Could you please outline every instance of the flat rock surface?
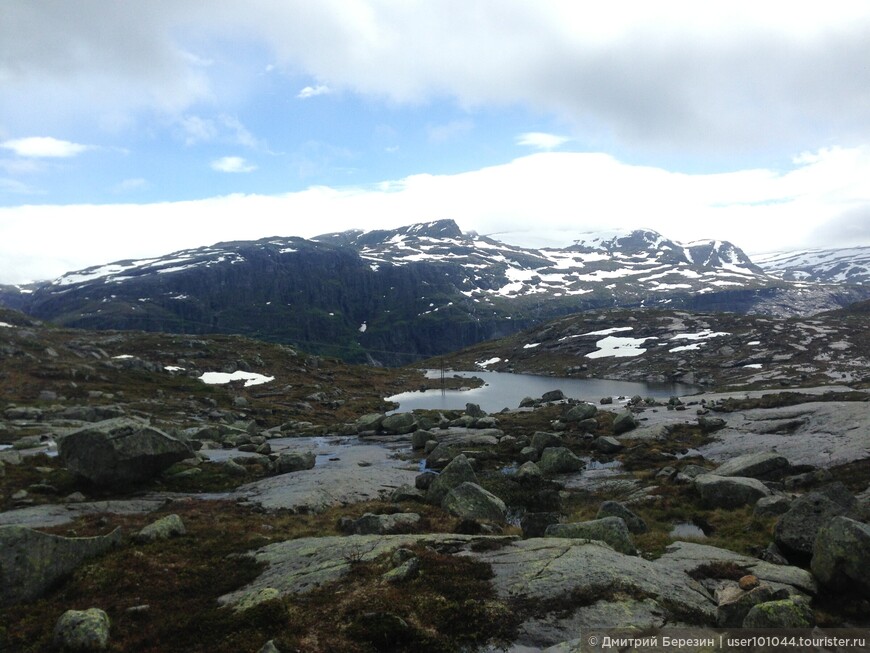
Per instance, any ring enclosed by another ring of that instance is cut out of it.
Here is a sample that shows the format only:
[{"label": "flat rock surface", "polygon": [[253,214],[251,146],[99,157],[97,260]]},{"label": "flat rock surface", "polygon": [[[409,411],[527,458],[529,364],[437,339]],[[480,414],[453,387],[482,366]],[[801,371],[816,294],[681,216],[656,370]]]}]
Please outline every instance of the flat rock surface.
[{"label": "flat rock surface", "polygon": [[155,496],[123,500],[114,500],[61,504],[50,504],[35,506],[8,511],[0,513],[0,526],[7,525],[17,525],[38,528],[50,527],[69,523],[85,515],[109,513],[114,514],[142,514],[152,512],[163,506],[166,502],[166,497]]}]

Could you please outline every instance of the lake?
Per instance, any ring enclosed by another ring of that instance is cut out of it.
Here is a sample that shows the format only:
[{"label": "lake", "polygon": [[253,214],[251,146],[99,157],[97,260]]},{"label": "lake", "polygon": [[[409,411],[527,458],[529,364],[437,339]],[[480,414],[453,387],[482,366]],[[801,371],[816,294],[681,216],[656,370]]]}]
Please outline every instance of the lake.
[{"label": "lake", "polygon": [[[506,408],[515,409],[524,397],[540,398],[544,393],[553,390],[562,390],[566,397],[597,403],[604,397],[635,396],[661,398],[690,395],[698,392],[700,388],[692,385],[672,383],[633,382],[598,379],[579,379],[481,371],[469,372],[450,371],[448,375],[469,378],[475,376],[484,380],[485,386],[465,391],[432,389],[421,392],[405,392],[385,398],[398,403],[402,412],[418,409],[452,410],[465,408],[466,403],[477,403],[485,412],[494,413]],[[427,370],[426,377],[436,379],[440,376],[440,370]]]}]

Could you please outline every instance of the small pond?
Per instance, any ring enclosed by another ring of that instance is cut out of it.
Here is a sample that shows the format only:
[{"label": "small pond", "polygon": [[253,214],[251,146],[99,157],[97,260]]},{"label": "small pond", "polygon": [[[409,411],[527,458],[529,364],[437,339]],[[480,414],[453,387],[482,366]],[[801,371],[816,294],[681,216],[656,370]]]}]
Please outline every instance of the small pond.
[{"label": "small pond", "polygon": [[[540,398],[544,393],[553,390],[562,390],[566,397],[598,403],[601,398],[639,395],[643,397],[663,398],[693,394],[701,390],[697,386],[675,383],[634,382],[597,379],[579,379],[482,371],[470,372],[455,372],[451,371],[449,375],[467,378],[476,377],[483,379],[483,387],[467,390],[451,390],[431,389],[421,392],[405,392],[385,398],[399,404],[399,410],[404,412],[416,409],[460,410],[465,408],[466,403],[476,403],[486,412],[495,413],[505,408],[516,409],[524,397]],[[427,370],[427,378],[439,378],[440,370]]]}]

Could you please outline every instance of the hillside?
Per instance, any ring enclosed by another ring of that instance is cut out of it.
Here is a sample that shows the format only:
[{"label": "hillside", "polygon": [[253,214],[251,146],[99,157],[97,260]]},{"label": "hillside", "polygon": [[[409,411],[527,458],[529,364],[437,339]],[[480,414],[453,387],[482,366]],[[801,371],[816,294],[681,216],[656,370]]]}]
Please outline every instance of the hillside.
[{"label": "hillside", "polygon": [[400,365],[516,332],[555,317],[608,306],[661,307],[778,315],[807,315],[868,297],[870,290],[861,286],[825,285],[784,281],[767,275],[731,243],[708,241],[683,245],[651,231],[589,237],[563,249],[525,249],[472,233],[463,233],[450,219],[385,231],[353,231],[309,239],[276,237],[253,241],[221,243],[150,259],[120,261],[66,274],[50,282],[0,289],[0,303],[63,326],[79,328],[159,331],[192,334],[216,333],[237,334],[293,346],[353,362]]}]

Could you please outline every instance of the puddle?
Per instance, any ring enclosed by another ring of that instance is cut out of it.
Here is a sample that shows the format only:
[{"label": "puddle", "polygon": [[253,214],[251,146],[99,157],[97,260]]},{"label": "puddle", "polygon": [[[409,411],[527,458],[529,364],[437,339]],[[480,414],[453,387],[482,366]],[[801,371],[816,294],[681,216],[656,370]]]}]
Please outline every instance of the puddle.
[{"label": "puddle", "polygon": [[586,460],[586,470],[618,470],[621,466],[621,462],[617,460],[612,461],[608,462],[601,462],[589,459],[591,460]]},{"label": "puddle", "polygon": [[700,527],[691,522],[680,522],[675,524],[669,534],[671,538],[694,540],[705,539],[708,537]]}]

